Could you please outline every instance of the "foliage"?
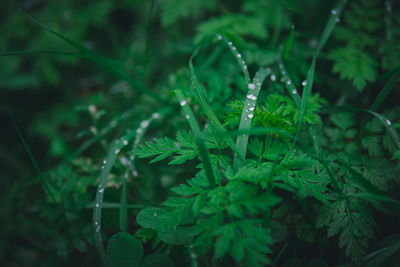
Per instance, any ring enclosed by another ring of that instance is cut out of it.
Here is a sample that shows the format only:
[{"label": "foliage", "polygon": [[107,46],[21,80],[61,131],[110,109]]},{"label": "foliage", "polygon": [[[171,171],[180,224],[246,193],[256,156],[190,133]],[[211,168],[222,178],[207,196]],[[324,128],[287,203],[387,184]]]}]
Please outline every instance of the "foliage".
[{"label": "foliage", "polygon": [[[400,43],[400,4],[393,0],[319,1],[270,0],[214,1],[167,0],[163,1],[88,1],[78,4],[72,2],[22,1],[23,11],[7,0],[3,10],[0,69],[2,104],[8,104],[14,127],[5,127],[5,142],[0,147],[2,187],[7,190],[1,195],[4,226],[0,250],[2,261],[6,266],[69,266],[73,264],[123,266],[316,266],[393,266],[400,261],[399,238],[396,231],[400,214],[400,153],[398,92]],[[29,159],[33,160],[36,176],[30,164]]]}]

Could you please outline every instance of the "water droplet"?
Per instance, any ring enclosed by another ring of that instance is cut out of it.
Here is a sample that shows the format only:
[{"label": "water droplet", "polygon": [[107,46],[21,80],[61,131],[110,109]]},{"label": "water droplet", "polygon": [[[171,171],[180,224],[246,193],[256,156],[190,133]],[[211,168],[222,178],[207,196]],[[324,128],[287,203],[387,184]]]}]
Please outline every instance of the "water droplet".
[{"label": "water droplet", "polygon": [[106,164],[108,162],[105,160],[103,160],[103,164]]},{"label": "water droplet", "polygon": [[96,231],[97,233],[100,232],[100,226],[99,224],[96,228]]},{"label": "water droplet", "polygon": [[133,170],[132,174],[135,178],[136,177],[138,176],[138,172],[135,170]]},{"label": "water droplet", "polygon": [[255,100],[258,98],[254,95],[252,94],[248,94],[250,95],[247,95],[247,98],[251,100]]},{"label": "water droplet", "polygon": [[92,114],[95,114],[97,110],[95,106],[94,105],[90,105],[89,104],[88,109]]},{"label": "water droplet", "polygon": [[247,67],[248,66],[244,65],[244,69],[247,69]]},{"label": "water droplet", "polygon": [[252,83],[249,83],[248,85],[248,89],[253,90],[257,87]]},{"label": "water droplet", "polygon": [[103,193],[104,192],[104,188],[100,188],[98,191],[99,193]]},{"label": "water droplet", "polygon": [[270,78],[271,78],[271,81],[276,81],[276,75],[274,74],[272,74]]},{"label": "water droplet", "polygon": [[236,51],[236,47],[234,46],[232,46],[232,50],[235,51]]},{"label": "water droplet", "polygon": [[237,56],[239,58],[241,58],[241,54],[238,53]]},{"label": "water droplet", "polygon": [[338,23],[340,22],[340,18],[338,16],[336,19],[337,24]]},{"label": "water droplet", "polygon": [[190,115],[187,115],[185,116],[187,120],[188,119],[190,118]]},{"label": "water droplet", "polygon": [[307,85],[307,81],[305,80],[303,81],[302,82],[302,86],[306,86]]},{"label": "water droplet", "polygon": [[158,215],[155,211],[153,215],[155,216],[159,216]]},{"label": "water droplet", "polygon": [[184,100],[180,102],[181,107],[182,106],[185,106],[187,102],[185,101],[187,100]]},{"label": "water droplet", "polygon": [[101,165],[101,169],[104,169],[105,168],[104,164],[102,167]]},{"label": "water droplet", "polygon": [[231,47],[232,43],[233,42],[228,42],[228,46],[229,44]]},{"label": "water droplet", "polygon": [[257,82],[257,86],[260,87],[261,87],[261,82]]},{"label": "water droplet", "polygon": [[117,149],[113,152],[116,154],[118,154],[120,151],[120,149]]},{"label": "water droplet", "polygon": [[157,113],[153,113],[152,118],[157,119],[160,117],[160,114],[156,112]]},{"label": "water droplet", "polygon": [[331,14],[336,15],[337,14],[337,10],[336,9],[332,9],[331,12]]},{"label": "water droplet", "polygon": [[93,223],[96,225],[98,225],[98,222]]},{"label": "water droplet", "polygon": [[287,83],[287,85],[290,85],[291,84],[291,80],[288,80]]},{"label": "water droplet", "polygon": [[254,111],[255,107],[250,107],[249,109],[250,111]]},{"label": "water droplet", "polygon": [[293,89],[292,92],[292,94],[297,94],[297,90],[295,89]]},{"label": "water droplet", "polygon": [[143,132],[142,128],[138,128],[136,131],[137,134],[141,134]]},{"label": "water droplet", "polygon": [[390,127],[391,123],[391,122],[388,118],[386,121],[387,125],[389,125]]},{"label": "water droplet", "polygon": [[95,207],[98,208],[99,207],[99,203],[96,203]]},{"label": "water droplet", "polygon": [[128,141],[127,140],[123,140],[123,145],[127,145],[128,143]]},{"label": "water droplet", "polygon": [[141,122],[140,126],[143,128],[144,128],[148,127],[149,123],[149,121],[147,120],[145,120]]},{"label": "water droplet", "polygon": [[253,118],[254,115],[251,113],[249,115],[248,113],[248,118],[251,118],[249,119]]},{"label": "water droplet", "polygon": [[220,41],[222,38],[222,36],[218,34],[217,37]]}]

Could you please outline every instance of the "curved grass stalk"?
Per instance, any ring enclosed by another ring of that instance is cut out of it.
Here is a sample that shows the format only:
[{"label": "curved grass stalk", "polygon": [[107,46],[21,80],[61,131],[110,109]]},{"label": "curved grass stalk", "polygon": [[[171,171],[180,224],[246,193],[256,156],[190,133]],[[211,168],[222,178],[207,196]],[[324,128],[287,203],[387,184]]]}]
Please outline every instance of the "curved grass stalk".
[{"label": "curved grass stalk", "polygon": [[217,39],[223,41],[230,49],[230,50],[234,56],[241,68],[247,85],[248,84],[250,83],[250,76],[248,70],[248,68],[242,56],[232,42],[226,39],[226,38],[219,34],[217,34]]},{"label": "curved grass stalk", "polygon": [[95,198],[95,206],[93,210],[93,226],[95,231],[94,234],[94,241],[101,260],[104,265],[107,266],[106,256],[101,234],[101,217],[102,205],[106,183],[111,170],[121,149],[126,146],[125,141],[129,140],[132,136],[132,132],[130,134],[122,139],[115,140],[110,147],[106,160],[105,159],[102,166],[102,170],[100,175],[100,179]]},{"label": "curved grass stalk", "polygon": [[34,166],[36,172],[39,177],[43,187],[45,191],[49,196],[52,202],[56,204],[56,201],[52,192],[49,185],[49,182],[45,177],[42,172],[31,151],[22,134],[18,126],[17,125],[15,120],[10,110],[7,107],[7,111],[9,115],[11,121],[28,155]]},{"label": "curved grass stalk", "polygon": [[[298,91],[295,86],[290,77],[285,67],[281,58],[280,56],[278,60],[279,64],[279,68],[281,76],[281,81],[284,82],[285,86],[285,88],[287,88],[289,94],[296,105],[298,107],[300,107],[301,99],[299,95]],[[304,80],[303,85],[307,83]]]},{"label": "curved grass stalk", "polygon": [[204,143],[204,137],[190,107],[187,103],[186,99],[181,90],[174,90],[175,93],[188,121],[191,128],[194,134],[199,150],[200,157],[203,164],[206,175],[211,188],[216,188],[216,182],[214,172],[212,168],[207,149]]},{"label": "curved grass stalk", "polygon": [[[102,170],[100,175],[100,179],[97,190],[94,203],[95,203],[93,211],[93,226],[95,230],[94,239],[97,250],[104,265],[108,266],[107,265],[105,250],[102,240],[101,231],[101,214],[102,206],[107,179],[121,149],[128,145],[130,141],[135,137],[134,146],[137,145],[140,139],[143,135],[146,129],[149,125],[152,120],[158,118],[160,114],[156,113],[159,115],[155,116],[154,114],[147,120],[141,122],[139,127],[136,131],[132,131],[123,137],[118,139],[112,143],[108,152],[107,158],[103,161]],[[125,193],[123,189],[122,192],[120,207],[120,226],[126,229],[127,211],[128,206],[126,202],[126,187],[125,189]],[[170,109],[164,109],[163,112],[164,112]]]},{"label": "curved grass stalk", "polygon": [[[386,83],[375,99],[369,110],[372,112],[376,112],[380,106],[387,96],[395,86],[399,80],[400,78],[400,68],[397,68],[394,73]],[[367,121],[366,117],[362,122],[361,127],[359,134],[359,138],[361,137],[365,129]],[[383,124],[386,126],[387,122],[386,124]]]},{"label": "curved grass stalk", "polygon": [[396,129],[391,126],[391,121],[387,118],[381,114],[378,113],[370,110],[371,109],[366,109],[349,106],[329,106],[331,107],[326,107],[321,111],[325,112],[329,111],[330,112],[366,112],[376,117],[388,131],[397,147],[400,149],[400,138],[396,130]]},{"label": "curved grass stalk", "polygon": [[[131,173],[133,177],[136,177],[138,174],[134,164],[135,155],[131,152],[130,160],[123,158],[124,160],[121,159],[121,163],[127,167],[127,169],[124,176],[122,190],[121,189],[120,212],[120,230],[126,232],[127,228],[127,212],[128,208],[127,199],[127,184],[130,173]],[[140,127],[136,130],[136,134],[134,140],[131,151],[135,150],[143,137],[151,122],[156,119],[159,119],[161,115],[159,112],[154,112],[148,119],[144,120],[140,123]],[[169,110],[165,109],[160,112],[164,113]]]},{"label": "curved grass stalk", "polygon": [[[300,116],[299,121],[296,132],[296,136],[299,134],[304,118],[307,106],[308,100],[311,94],[312,87],[314,80],[316,62],[319,55],[323,47],[329,38],[338,21],[338,19],[347,1],[348,0],[339,0],[337,3],[335,8],[331,10],[331,15],[325,27],[323,32],[319,43],[317,48],[315,52],[309,69],[307,75],[305,82],[305,86],[302,95],[300,105]],[[295,144],[294,142],[293,148]]]},{"label": "curved grass stalk", "polygon": [[[199,50],[198,51],[198,47],[193,53],[189,61],[189,65],[192,82],[192,89],[198,102],[206,115],[210,120],[213,125],[218,132],[220,134],[226,131],[225,129],[211,108],[201,92],[200,84],[197,78],[193,64],[193,58],[197,55]],[[244,159],[244,157],[241,152],[240,152],[231,138],[224,136],[224,140],[238,156],[242,159]]]}]

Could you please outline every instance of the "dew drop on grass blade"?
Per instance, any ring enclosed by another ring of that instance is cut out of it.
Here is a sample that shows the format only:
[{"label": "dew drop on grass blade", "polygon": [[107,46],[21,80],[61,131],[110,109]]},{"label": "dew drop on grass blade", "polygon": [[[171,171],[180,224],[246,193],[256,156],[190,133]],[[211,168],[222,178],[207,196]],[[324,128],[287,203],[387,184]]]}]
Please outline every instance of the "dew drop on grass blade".
[{"label": "dew drop on grass blade", "polygon": [[[239,130],[247,130],[251,128],[251,124],[258,96],[263,82],[268,75],[272,73],[270,68],[261,68],[256,74],[252,82],[248,84],[248,92],[245,100],[241,117],[239,125]],[[239,135],[236,140],[236,145],[241,154],[245,157],[247,149],[249,135]],[[235,156],[234,163],[234,168],[237,169],[243,165],[244,161]]]}]

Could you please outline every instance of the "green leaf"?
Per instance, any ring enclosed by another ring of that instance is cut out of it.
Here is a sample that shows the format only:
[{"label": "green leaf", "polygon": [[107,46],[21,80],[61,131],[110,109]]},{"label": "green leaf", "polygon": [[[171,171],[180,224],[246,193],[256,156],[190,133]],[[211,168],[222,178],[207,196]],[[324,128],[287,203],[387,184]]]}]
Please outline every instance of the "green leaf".
[{"label": "green leaf", "polygon": [[160,230],[163,219],[167,216],[168,212],[166,210],[159,208],[146,208],[148,209],[141,210],[138,214],[136,218],[136,219],[139,224],[140,225],[145,228],[150,228],[156,230]]},{"label": "green leaf", "polygon": [[142,261],[143,253],[143,248],[141,243],[133,236],[125,232],[119,232],[111,237],[108,243],[107,248],[107,259],[109,264],[113,267],[139,267]]},{"label": "green leaf", "polygon": [[179,226],[174,225],[173,227],[169,227],[159,232],[160,239],[166,243],[169,244],[177,245],[181,245],[189,243],[193,240],[193,238],[191,234],[191,227],[187,227]]},{"label": "green leaf", "polygon": [[145,141],[145,145],[142,145],[138,147],[140,148],[134,150],[134,154],[139,157],[142,158],[156,156],[158,156],[149,162],[151,163],[156,162],[164,159],[168,157],[179,150],[173,140],[170,139],[166,137],[161,137],[163,138],[158,138],[154,140],[154,142]]},{"label": "green leaf", "polygon": [[367,136],[362,139],[362,146],[368,150],[368,154],[372,157],[378,157],[382,155],[382,153],[381,138],[378,136]]},{"label": "green leaf", "polygon": [[333,68],[333,72],[340,73],[341,79],[348,79],[352,80],[354,86],[360,91],[362,91],[368,82],[374,82],[377,76],[377,63],[370,55],[355,47],[346,47],[344,48],[339,48],[331,52],[330,56],[334,59],[335,62]]},{"label": "green leaf", "polygon": [[326,207],[324,212],[320,213],[317,222],[317,226],[320,227],[324,225],[328,225],[328,236],[330,237],[335,235],[339,235],[339,247],[345,247],[346,255],[351,257],[354,261],[360,260],[365,253],[365,249],[368,245],[368,239],[373,237],[373,228],[375,225],[373,218],[368,209],[356,202],[347,202],[347,200],[338,200],[329,207]]},{"label": "green leaf", "polygon": [[225,255],[225,253],[229,251],[231,246],[231,242],[236,238],[235,230],[235,226],[232,224],[227,224],[215,231],[215,235],[218,235],[217,240],[215,246],[215,254],[216,258],[219,258]]}]

